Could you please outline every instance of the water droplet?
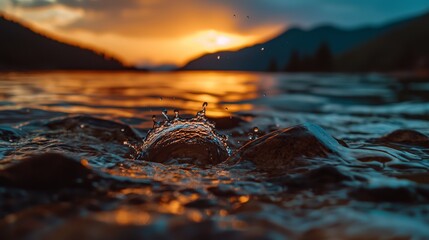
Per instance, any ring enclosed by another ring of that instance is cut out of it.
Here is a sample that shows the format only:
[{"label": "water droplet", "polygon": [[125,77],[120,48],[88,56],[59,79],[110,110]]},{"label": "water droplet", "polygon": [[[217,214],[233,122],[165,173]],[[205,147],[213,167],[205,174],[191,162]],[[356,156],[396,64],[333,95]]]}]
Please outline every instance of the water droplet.
[{"label": "water droplet", "polygon": [[249,140],[253,140],[254,139],[254,135],[251,133],[249,133],[248,136]]},{"label": "water droplet", "polygon": [[226,142],[228,140],[228,136],[226,135],[222,135],[222,137]]},{"label": "water droplet", "polygon": [[158,127],[158,123],[156,119],[156,115],[154,115],[152,116],[153,124],[153,128]]},{"label": "water droplet", "polygon": [[86,125],[82,124],[81,123],[80,128],[84,128],[85,126]]},{"label": "water droplet", "polygon": [[162,115],[167,119],[165,120],[169,121],[169,118],[167,114],[168,113],[167,109],[165,109],[162,111]]},{"label": "water droplet", "polygon": [[266,49],[263,47],[262,46],[261,51],[264,51]]},{"label": "water droplet", "polygon": [[126,141],[123,142],[124,145],[128,145],[128,142]]},{"label": "water droplet", "polygon": [[259,128],[258,127],[254,127],[253,130],[254,133],[258,133],[259,132]]},{"label": "water droplet", "polygon": [[124,132],[126,130],[122,128],[121,131],[122,132]]},{"label": "water droplet", "polygon": [[229,110],[228,107],[225,107],[225,110],[228,111]]},{"label": "water droplet", "polygon": [[221,56],[218,55],[217,58],[219,61],[221,58]]},{"label": "water droplet", "polygon": [[263,97],[267,97],[267,93],[263,93]]},{"label": "water droplet", "polygon": [[202,110],[197,113],[197,117],[203,118],[205,117],[206,109],[207,105],[208,107],[208,103],[206,102],[204,102],[202,106]]}]

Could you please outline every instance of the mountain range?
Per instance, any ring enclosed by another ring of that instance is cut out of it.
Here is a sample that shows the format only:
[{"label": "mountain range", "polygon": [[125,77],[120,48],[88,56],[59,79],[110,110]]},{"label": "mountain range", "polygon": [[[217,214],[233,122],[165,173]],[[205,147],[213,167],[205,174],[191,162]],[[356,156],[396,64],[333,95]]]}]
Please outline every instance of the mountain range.
[{"label": "mountain range", "polygon": [[0,16],[0,70],[94,70],[125,70],[130,68],[126,67],[122,62],[115,58],[103,53],[99,53],[92,50],[69,44],[58,41],[36,32],[25,26],[19,23],[9,19],[4,16]]},{"label": "mountain range", "polygon": [[343,71],[354,71],[361,72],[376,71],[380,72],[391,71],[401,71],[414,70],[416,71],[424,69],[425,73],[429,71],[429,13],[410,20],[404,24],[400,25],[369,41],[365,42],[341,55],[337,56],[335,63],[335,69]]},{"label": "mountain range", "polygon": [[273,66],[279,70],[287,70],[289,62],[295,57],[308,58],[316,53],[321,46],[327,45],[333,56],[332,71],[355,71],[359,72],[370,71],[392,71],[400,69],[409,70],[429,58],[429,43],[429,13],[416,17],[394,22],[376,27],[362,27],[354,29],[345,29],[333,26],[321,26],[308,30],[297,28],[292,28],[274,38],[262,43],[234,51],[222,51],[203,55],[187,63],[181,70],[227,70],[250,71],[262,71],[273,70]]},{"label": "mountain range", "polygon": [[[178,70],[226,70],[249,71],[322,71],[358,72],[414,71],[419,68],[429,73],[429,12],[422,15],[378,26],[369,26],[352,29],[346,29],[328,25],[321,26],[308,30],[296,27],[289,29],[283,33],[265,42],[233,51],[222,51],[203,55],[192,60]],[[126,66],[118,59],[107,54],[59,41],[37,32],[26,26],[4,16],[0,15],[0,71],[23,70],[135,70],[135,68]],[[153,68],[158,71],[165,68]]]}]

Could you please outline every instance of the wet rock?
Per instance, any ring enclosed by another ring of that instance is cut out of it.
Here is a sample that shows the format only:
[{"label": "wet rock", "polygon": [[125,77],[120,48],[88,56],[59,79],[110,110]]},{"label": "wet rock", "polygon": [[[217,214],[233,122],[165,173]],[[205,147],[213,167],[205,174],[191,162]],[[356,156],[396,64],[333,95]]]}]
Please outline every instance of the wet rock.
[{"label": "wet rock", "polygon": [[17,129],[11,127],[5,126],[0,126],[0,140],[7,141],[16,141],[20,139],[24,134],[24,133]]},{"label": "wet rock", "polygon": [[218,205],[218,202],[212,199],[198,199],[184,205],[185,207],[190,208],[202,209],[214,207]]},{"label": "wet rock", "polygon": [[393,176],[399,179],[404,179],[418,183],[427,184],[429,184],[429,173],[425,172],[426,173],[413,173],[409,174],[395,175]]},{"label": "wet rock", "polygon": [[206,122],[198,121],[176,121],[169,124],[155,129],[149,134],[144,142],[140,158],[147,161],[157,162],[166,164],[179,163],[189,163],[202,166],[204,165],[221,163],[227,159],[229,155],[229,151],[223,139],[215,132],[213,127]]},{"label": "wet rock", "polygon": [[420,203],[429,203],[429,188],[420,186],[410,186],[406,187],[402,186],[400,187],[384,187],[364,188],[360,188],[350,191],[349,195],[354,198],[361,201],[374,202],[380,202],[403,203],[407,203],[411,204]]},{"label": "wet rock", "polygon": [[49,111],[42,110],[38,109],[26,108],[21,108],[23,109],[13,110],[6,110],[0,111],[0,123],[15,124],[19,122],[33,121],[35,120],[48,119],[50,118],[63,116],[66,114],[65,113]]},{"label": "wet rock", "polygon": [[335,138],[335,140],[337,140],[339,144],[343,146],[344,147],[350,147],[348,145],[344,140]]},{"label": "wet rock", "polygon": [[96,177],[96,173],[85,167],[80,162],[60,154],[50,153],[35,156],[22,160],[18,163],[0,171],[0,185],[7,186],[30,189],[45,190],[52,190],[70,187],[88,187],[92,186],[91,183]]},{"label": "wet rock", "polygon": [[314,158],[325,158],[331,155],[341,156],[340,151],[345,149],[341,144],[327,133],[320,127],[310,123],[304,124],[273,132],[248,143],[241,148],[232,156],[226,162],[232,164],[247,160],[252,162],[259,167],[264,168],[270,168],[287,167],[306,164],[305,159]]},{"label": "wet rock", "polygon": [[329,165],[317,168],[296,176],[285,176],[270,178],[269,181],[278,184],[285,186],[290,190],[298,190],[311,188],[318,189],[341,185],[345,182],[365,181],[365,178],[348,173],[344,172],[333,166],[327,166]]},{"label": "wet rock", "polygon": [[239,126],[243,123],[246,122],[240,118],[236,117],[220,117],[218,118],[210,118],[210,120],[215,122],[216,126],[216,129],[221,130],[226,130],[238,127]]},{"label": "wet rock", "polygon": [[425,147],[429,147],[429,137],[417,131],[408,129],[401,129],[393,132],[385,136],[378,139],[373,140],[374,142],[379,143],[394,143],[398,144],[411,145]]},{"label": "wet rock", "polygon": [[132,140],[137,141],[141,141],[141,138],[136,131],[135,131],[129,126],[125,124],[118,122],[87,116],[76,116],[72,117],[69,117],[52,120],[45,124],[45,126],[52,130],[62,129],[70,131],[84,131],[88,133],[92,136],[96,137],[104,141],[112,141],[117,142],[130,141]]},{"label": "wet rock", "polygon": [[209,187],[207,190],[216,196],[221,197],[231,197],[240,195],[232,185],[219,184],[218,186]]}]

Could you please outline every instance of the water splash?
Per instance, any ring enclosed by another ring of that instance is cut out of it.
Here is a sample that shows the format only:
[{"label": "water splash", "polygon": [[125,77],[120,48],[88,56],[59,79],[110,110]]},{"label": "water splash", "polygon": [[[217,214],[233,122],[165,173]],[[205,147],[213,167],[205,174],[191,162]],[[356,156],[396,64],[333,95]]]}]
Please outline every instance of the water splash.
[{"label": "water splash", "polygon": [[169,118],[167,114],[168,114],[167,108],[166,110],[165,108],[162,112],[162,114],[165,118],[168,122],[169,120]]},{"label": "water splash", "polygon": [[257,127],[255,127],[251,130],[253,131],[248,134],[249,140],[254,140],[258,138],[259,136],[259,128]]},{"label": "water splash", "polygon": [[156,121],[156,116],[153,117],[154,121],[154,127],[149,132],[144,141],[139,159],[155,162],[170,163],[190,163],[198,165],[215,164],[225,161],[227,157],[231,155],[231,151],[227,144],[227,137],[218,133],[215,128],[215,125],[206,118],[206,110],[208,103],[204,102],[201,109],[194,118],[187,119],[179,117],[179,110],[174,110],[175,116],[170,120],[165,109],[162,113],[166,120],[162,123]]},{"label": "water splash", "polygon": [[174,119],[177,120],[180,118],[179,115],[179,110],[175,109],[174,111],[175,115]]}]

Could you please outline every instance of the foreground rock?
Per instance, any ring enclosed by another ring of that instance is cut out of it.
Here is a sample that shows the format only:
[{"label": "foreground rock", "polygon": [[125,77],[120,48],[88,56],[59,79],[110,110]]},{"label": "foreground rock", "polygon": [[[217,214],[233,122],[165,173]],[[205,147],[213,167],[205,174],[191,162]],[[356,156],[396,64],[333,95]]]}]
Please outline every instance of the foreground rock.
[{"label": "foreground rock", "polygon": [[379,143],[392,143],[397,144],[410,145],[424,147],[429,147],[429,137],[417,131],[408,129],[399,129],[383,137],[374,140],[374,142]]},{"label": "foreground rock", "polygon": [[232,164],[244,161],[250,161],[259,167],[268,168],[289,167],[309,164],[305,159],[325,158],[331,155],[340,156],[342,150],[346,149],[335,139],[318,126],[310,123],[304,124],[281,130],[270,133],[245,145],[241,148],[232,156],[226,162]]},{"label": "foreground rock", "polygon": [[179,120],[154,129],[148,135],[144,142],[140,158],[147,161],[163,163],[167,164],[172,163],[190,163],[198,165],[218,164],[226,160],[229,155],[229,150],[223,138],[216,133],[213,126],[209,123],[204,121],[190,120]]},{"label": "foreground rock", "polygon": [[60,154],[48,153],[27,158],[18,163],[0,171],[0,185],[5,186],[9,186],[21,188],[45,190],[52,190],[71,187],[82,187],[86,188],[91,186],[91,182],[98,176],[93,171],[87,168],[79,162],[75,160]]},{"label": "foreground rock", "polygon": [[5,126],[0,126],[0,140],[12,142],[18,140],[25,134],[23,133],[17,129],[11,127]]},{"label": "foreground rock", "polygon": [[296,191],[303,190],[311,188],[321,190],[329,188],[337,188],[342,185],[346,182],[363,182],[367,179],[357,174],[356,174],[345,171],[333,166],[324,165],[295,176],[287,175],[276,176],[268,179],[268,181],[287,187],[289,191]]},{"label": "foreground rock", "polygon": [[67,130],[67,132],[78,132],[85,131],[89,135],[96,137],[106,142],[117,142],[121,143],[124,141],[131,141],[140,142],[141,138],[136,131],[129,126],[122,123],[104,119],[87,116],[81,115],[83,116],[77,116],[54,119],[46,123],[45,126],[52,130],[60,130],[62,131]]}]

